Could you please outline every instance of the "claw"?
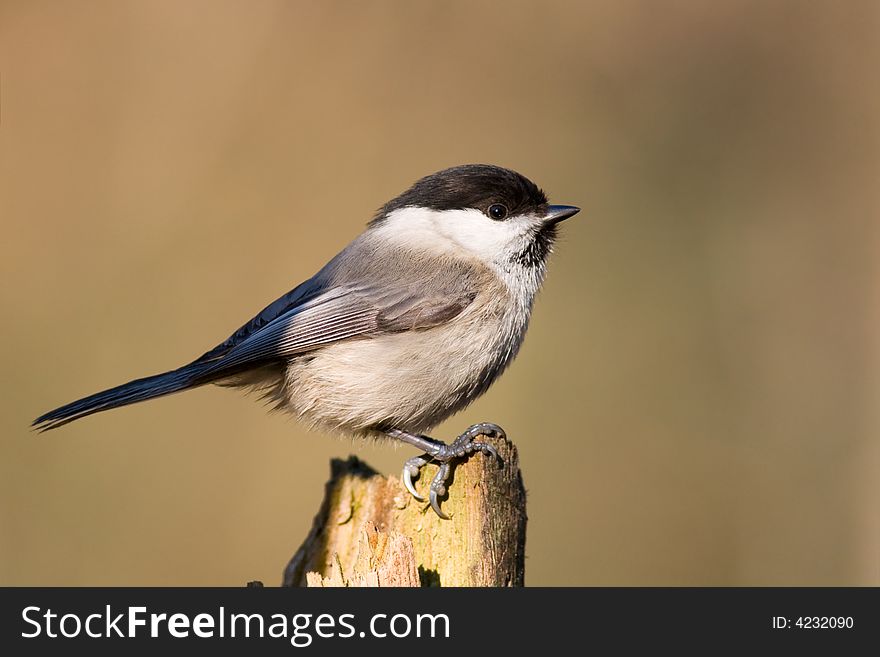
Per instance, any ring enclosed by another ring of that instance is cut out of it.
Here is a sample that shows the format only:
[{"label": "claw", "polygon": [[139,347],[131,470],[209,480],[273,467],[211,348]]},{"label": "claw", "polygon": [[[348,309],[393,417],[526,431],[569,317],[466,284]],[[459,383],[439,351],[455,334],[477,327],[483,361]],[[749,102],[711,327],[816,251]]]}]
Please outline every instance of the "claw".
[{"label": "claw", "polygon": [[420,468],[427,464],[428,459],[421,457],[413,457],[405,462],[401,477],[402,482],[409,492],[417,501],[424,502],[424,498],[419,495],[414,486],[412,478],[414,477],[418,478],[420,474]]},{"label": "claw", "polygon": [[451,466],[449,462],[445,462],[440,465],[437,473],[431,483],[429,495],[430,503],[436,514],[442,519],[450,519],[440,508],[439,498],[446,494],[446,488],[445,484],[451,472]]},{"label": "claw", "polygon": [[446,520],[450,519],[450,517],[444,513],[440,507],[437,494],[433,489],[429,494],[431,506],[439,518]]},{"label": "claw", "polygon": [[407,468],[404,468],[402,475],[402,482],[406,488],[415,499],[421,502],[425,501],[417,492],[414,487],[411,478],[411,476]]}]

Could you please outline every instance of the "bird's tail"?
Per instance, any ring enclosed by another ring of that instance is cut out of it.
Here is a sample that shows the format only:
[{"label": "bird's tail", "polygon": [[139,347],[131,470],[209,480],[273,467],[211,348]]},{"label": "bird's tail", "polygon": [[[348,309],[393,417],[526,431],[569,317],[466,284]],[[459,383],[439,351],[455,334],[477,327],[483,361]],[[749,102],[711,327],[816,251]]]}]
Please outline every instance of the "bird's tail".
[{"label": "bird's tail", "polygon": [[167,395],[202,385],[211,381],[197,378],[211,364],[201,363],[194,363],[172,371],[135,380],[86,397],[62,406],[39,417],[31,425],[42,432],[53,429],[91,414],[147,400]]}]

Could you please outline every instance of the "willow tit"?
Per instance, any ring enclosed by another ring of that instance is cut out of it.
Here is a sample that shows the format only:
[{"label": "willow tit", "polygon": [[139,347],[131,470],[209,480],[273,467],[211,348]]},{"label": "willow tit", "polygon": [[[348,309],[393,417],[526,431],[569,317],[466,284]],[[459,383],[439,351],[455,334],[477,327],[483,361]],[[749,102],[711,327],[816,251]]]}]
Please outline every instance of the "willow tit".
[{"label": "willow tit", "polygon": [[478,439],[482,436],[504,436],[503,430],[495,424],[474,424],[449,445],[422,434],[482,395],[515,358],[528,327],[533,301],[542,282],[558,223],[580,211],[576,206],[549,205],[545,194],[530,180],[511,170],[489,165],[461,165],[429,175],[380,208],[365,230],[312,277],[263,309],[222,343],[181,368],[114,387],[60,407],[37,418],[32,425],[46,431],[94,413],[212,383],[258,390],[278,409],[288,411],[313,426],[359,436],[388,437],[408,443],[425,453],[405,462],[402,479],[408,490],[422,502],[412,483],[428,462],[440,464],[429,490],[430,505],[444,519],[438,500],[445,494],[452,463],[477,451],[498,457],[491,445]]}]

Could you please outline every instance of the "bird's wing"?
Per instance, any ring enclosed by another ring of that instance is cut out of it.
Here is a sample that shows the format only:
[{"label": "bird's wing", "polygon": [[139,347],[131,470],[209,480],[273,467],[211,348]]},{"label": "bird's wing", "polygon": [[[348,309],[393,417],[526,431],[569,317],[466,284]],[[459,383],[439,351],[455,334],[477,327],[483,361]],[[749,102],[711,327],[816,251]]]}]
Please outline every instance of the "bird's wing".
[{"label": "bird's wing", "polygon": [[290,308],[261,327],[255,328],[239,342],[230,346],[223,356],[213,356],[214,364],[202,373],[199,378],[213,380],[272,361],[304,353],[330,343],[357,337],[429,328],[450,320],[463,311],[475,299],[476,293],[462,290],[460,286],[439,290],[434,294],[426,296],[422,290],[399,286],[385,287],[349,286],[342,285],[328,289]]}]

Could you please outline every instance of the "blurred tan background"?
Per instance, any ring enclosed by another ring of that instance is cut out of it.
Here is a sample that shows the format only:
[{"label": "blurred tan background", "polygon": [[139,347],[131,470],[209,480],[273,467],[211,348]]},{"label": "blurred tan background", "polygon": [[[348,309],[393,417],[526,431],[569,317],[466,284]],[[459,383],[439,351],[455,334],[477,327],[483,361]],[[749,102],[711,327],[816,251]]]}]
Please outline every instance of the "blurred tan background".
[{"label": "blurred tan background", "polygon": [[27,428],[34,416],[90,392],[185,363],[223,339],[261,307],[310,275],[360,231],[375,209],[423,174],[461,162],[491,162],[518,169],[545,187],[554,202],[581,205],[584,212],[565,225],[524,349],[513,367],[482,400],[434,432],[447,439],[474,421],[498,421],[519,445],[530,502],[526,581],[533,585],[880,585],[880,195],[880,4],[873,2],[121,2],[0,2],[0,263],[3,327],[0,396],[0,585],[242,585],[253,578],[277,585],[288,558],[307,533],[323,492],[330,458],[355,452],[382,471],[396,473],[411,450],[348,443],[310,432],[235,392],[211,387],[92,417],[41,436]]}]

